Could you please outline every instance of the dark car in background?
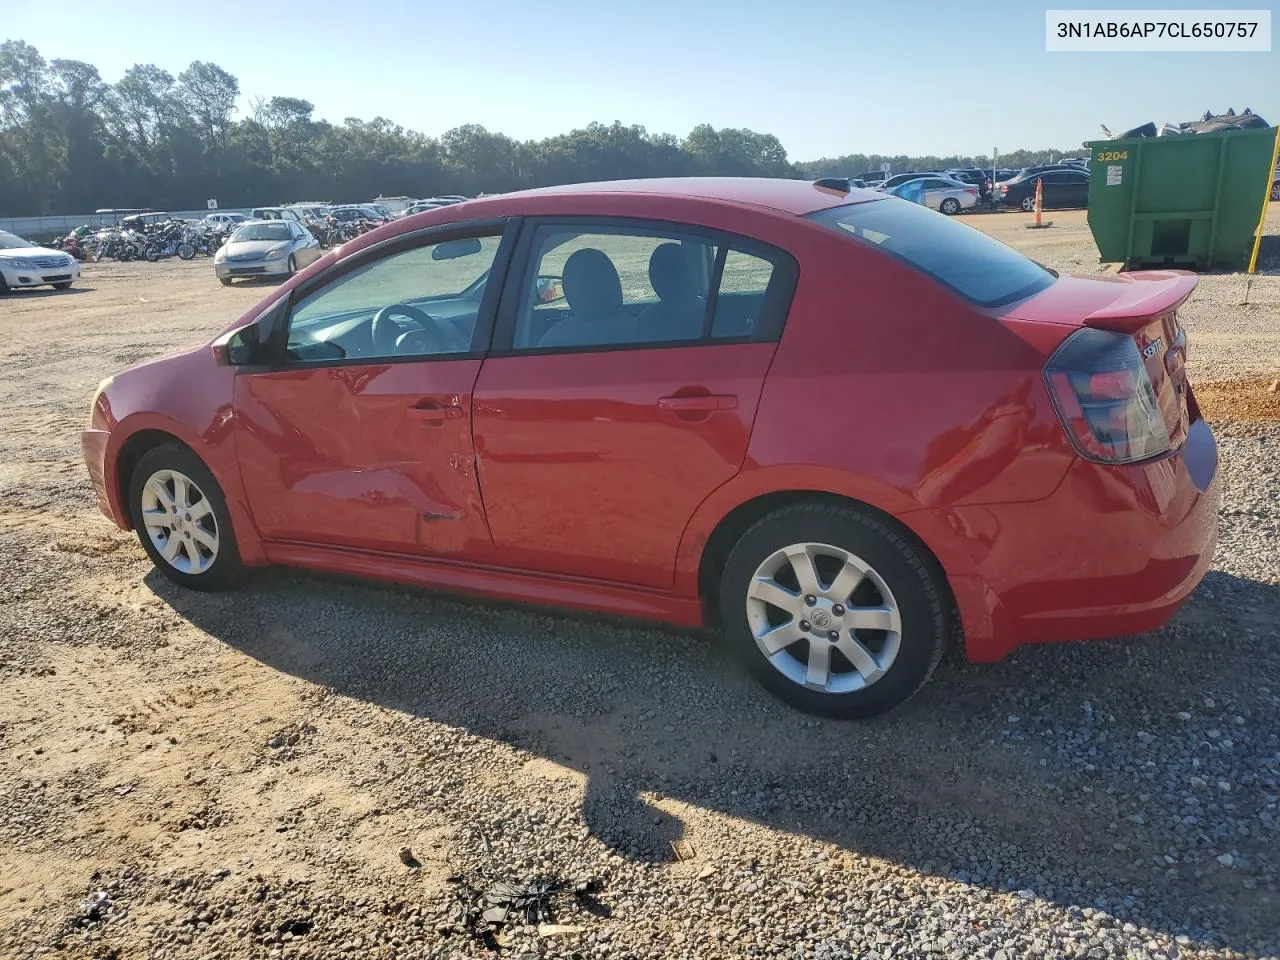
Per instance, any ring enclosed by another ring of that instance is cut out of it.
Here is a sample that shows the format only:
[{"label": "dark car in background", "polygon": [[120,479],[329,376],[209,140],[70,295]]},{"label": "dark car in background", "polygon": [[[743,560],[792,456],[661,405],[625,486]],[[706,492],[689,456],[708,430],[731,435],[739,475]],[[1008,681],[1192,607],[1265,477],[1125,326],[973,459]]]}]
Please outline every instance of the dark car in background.
[{"label": "dark car in background", "polygon": [[993,186],[992,182],[991,171],[975,167],[969,168],[956,168],[946,171],[946,175],[953,179],[978,187],[980,202],[987,202]]},{"label": "dark car in background", "polygon": [[1079,169],[1055,166],[1051,167],[1027,167],[1013,178],[997,185],[995,191],[997,201],[1004,206],[1017,207],[1030,213],[1034,206],[1037,179],[1043,182],[1043,207],[1048,208],[1087,207],[1090,178],[1088,173]]}]

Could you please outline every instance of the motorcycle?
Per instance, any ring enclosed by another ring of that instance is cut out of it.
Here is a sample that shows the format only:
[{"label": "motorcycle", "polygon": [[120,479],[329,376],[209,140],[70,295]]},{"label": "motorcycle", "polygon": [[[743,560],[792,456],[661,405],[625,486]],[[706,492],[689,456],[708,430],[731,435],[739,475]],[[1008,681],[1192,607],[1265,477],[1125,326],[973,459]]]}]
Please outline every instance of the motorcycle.
[{"label": "motorcycle", "polygon": [[51,244],[57,249],[63,250],[79,261],[85,261],[87,254],[84,243],[93,235],[93,228],[88,225],[81,225],[64,236],[58,237]]},{"label": "motorcycle", "polygon": [[120,231],[121,247],[117,259],[124,262],[142,258],[148,243],[147,236],[136,229],[132,228]]},{"label": "motorcycle", "polygon": [[52,243],[52,246],[67,253],[79,261],[85,260],[86,256],[86,251],[79,238],[73,234],[69,234],[65,236],[56,238]]}]

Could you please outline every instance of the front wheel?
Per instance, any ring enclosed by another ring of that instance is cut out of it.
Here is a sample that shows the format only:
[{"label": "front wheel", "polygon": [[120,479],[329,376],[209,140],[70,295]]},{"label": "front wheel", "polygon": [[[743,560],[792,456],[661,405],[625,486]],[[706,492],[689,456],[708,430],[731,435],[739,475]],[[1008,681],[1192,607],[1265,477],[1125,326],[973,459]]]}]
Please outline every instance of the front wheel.
[{"label": "front wheel", "polygon": [[1280,181],[1275,181],[1272,186],[1270,196],[1270,200],[1280,202]]},{"label": "front wheel", "polygon": [[767,689],[789,704],[809,713],[838,718],[862,718],[882,713],[905,701],[926,682],[942,656],[948,629],[940,578],[909,540],[877,516],[851,506],[806,501],[781,509],[762,518],[743,535],[730,554],[721,580],[720,609],[726,642]]},{"label": "front wheel", "polygon": [[960,205],[957,199],[948,197],[943,199],[940,205],[940,212],[949,216],[957,214],[960,210]]},{"label": "front wheel", "polygon": [[72,281],[53,282],[52,287],[57,290],[65,290],[70,289],[72,285]]},{"label": "front wheel", "polygon": [[189,243],[183,243],[178,247],[177,252],[179,258],[185,261],[193,258],[196,252],[195,247]]},{"label": "front wheel", "polygon": [[134,527],[144,549],[160,573],[182,586],[209,591],[233,587],[245,571],[240,559],[225,498],[212,473],[191,450],[176,444],[162,444],[144,453],[131,475],[129,496]]},{"label": "front wheel", "polygon": [[219,278],[220,282],[223,286],[232,286],[232,278],[228,277]]},{"label": "front wheel", "polygon": [[294,255],[290,255],[287,265],[288,272],[288,276],[291,277],[297,272],[297,263]]}]

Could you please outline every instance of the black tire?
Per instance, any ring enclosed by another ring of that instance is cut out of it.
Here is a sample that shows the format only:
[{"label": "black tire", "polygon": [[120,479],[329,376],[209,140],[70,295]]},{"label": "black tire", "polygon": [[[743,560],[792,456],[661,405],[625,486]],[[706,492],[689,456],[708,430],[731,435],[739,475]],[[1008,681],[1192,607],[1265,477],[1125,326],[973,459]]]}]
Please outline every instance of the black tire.
[{"label": "black tire", "polygon": [[1027,196],[1021,201],[1020,206],[1023,212],[1034,212],[1034,195]]},{"label": "black tire", "polygon": [[57,290],[66,290],[71,288],[73,281],[64,281],[60,282],[52,283],[52,287]]},{"label": "black tire", "polygon": [[222,285],[227,286],[231,286],[233,281],[231,277],[222,277],[224,278],[219,278]]},{"label": "black tire", "polygon": [[943,199],[940,205],[940,212],[948,216],[956,215],[960,210],[960,206],[959,201],[951,197]]},{"label": "black tire", "polygon": [[1272,186],[1270,196],[1270,200],[1280,202],[1280,181],[1275,181]]},{"label": "black tire", "polygon": [[195,255],[195,247],[189,243],[183,243],[178,248],[177,253],[180,259],[187,261],[192,259]]},{"label": "black tire", "polygon": [[[240,558],[229,513],[223,492],[210,470],[191,450],[177,443],[166,443],[148,450],[135,465],[129,484],[129,506],[135,531],[143,548],[159,572],[181,586],[203,591],[225,590],[236,585],[244,576],[245,568]],[[142,500],[144,488],[153,475],[162,470],[178,471],[191,479],[209,503],[218,539],[217,553],[208,569],[198,573],[183,572],[166,560],[153,542],[142,521]]]},{"label": "black tire", "polygon": [[9,289],[3,275],[0,275],[0,296],[5,295]]},{"label": "black tire", "polygon": [[[864,718],[883,713],[907,700],[928,680],[943,655],[949,631],[941,576],[906,537],[877,516],[849,505],[806,501],[771,512],[746,531],[731,551],[720,582],[720,610],[725,640],[751,673],[771,692],[797,709],[816,715],[843,719]],[[877,572],[896,600],[901,625],[898,652],[883,674],[863,688],[840,694],[809,689],[776,669],[756,643],[747,612],[747,591],[761,564],[785,546],[802,543],[824,543],[856,555]]]},{"label": "black tire", "polygon": [[297,271],[297,265],[295,255],[290,255],[287,266],[288,268],[288,277],[292,277]]}]

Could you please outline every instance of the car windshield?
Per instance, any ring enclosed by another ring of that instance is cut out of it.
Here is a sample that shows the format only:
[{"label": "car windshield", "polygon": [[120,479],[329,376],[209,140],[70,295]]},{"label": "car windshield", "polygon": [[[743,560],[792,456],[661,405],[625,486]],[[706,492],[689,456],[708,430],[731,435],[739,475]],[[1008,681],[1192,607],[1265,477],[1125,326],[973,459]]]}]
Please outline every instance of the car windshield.
[{"label": "car windshield", "polygon": [[251,223],[237,229],[231,238],[231,242],[260,241],[288,241],[291,237],[291,233],[287,224],[282,222],[272,223]]},{"label": "car windshield", "polygon": [[4,231],[0,231],[0,249],[13,249],[30,248],[36,245],[16,235]]},{"label": "car windshield", "polygon": [[971,227],[912,202],[894,198],[830,208],[810,215],[811,219],[832,230],[875,247],[925,273],[972,302],[989,307],[1007,304],[1038,292],[1053,283],[1054,274],[1004,244]]}]

